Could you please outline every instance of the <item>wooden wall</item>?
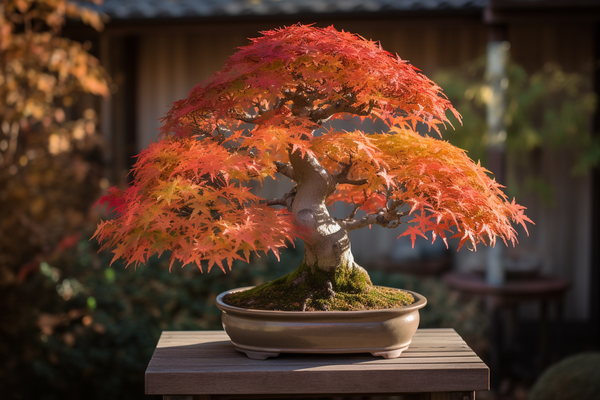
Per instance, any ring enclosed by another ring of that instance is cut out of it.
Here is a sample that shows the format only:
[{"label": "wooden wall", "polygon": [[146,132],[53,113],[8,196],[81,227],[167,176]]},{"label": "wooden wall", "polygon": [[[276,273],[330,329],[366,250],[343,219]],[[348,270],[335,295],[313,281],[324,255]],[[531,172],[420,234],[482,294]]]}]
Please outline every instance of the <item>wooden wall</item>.
[{"label": "wooden wall", "polygon": [[[572,175],[573,156],[569,153],[543,149],[535,163],[542,178],[554,187],[554,198],[551,204],[546,204],[535,196],[524,197],[519,201],[528,207],[528,214],[537,224],[530,229],[530,236],[520,235],[521,247],[533,249],[543,260],[543,273],[569,278],[572,282],[572,289],[567,293],[566,319],[584,319],[595,316],[590,315],[591,246],[598,245],[591,242],[591,210],[593,206],[591,202],[591,175]],[[512,26],[510,30],[511,56],[530,71],[540,70],[546,63],[558,63],[565,71],[582,73],[592,82],[594,45],[594,29],[592,25],[542,24]]]},{"label": "wooden wall", "polygon": [[[138,109],[137,119],[138,147],[143,148],[155,137],[160,124],[158,120],[165,114],[173,102],[187,96],[188,91],[220,68],[225,60],[240,46],[246,45],[249,37],[258,36],[258,31],[278,27],[278,24],[245,26],[213,28],[193,27],[179,31],[171,29],[166,33],[160,29],[147,32],[139,37],[139,46],[137,83]],[[400,23],[396,21],[366,22],[358,22],[346,21],[333,24],[338,28],[358,33],[369,39],[380,40],[385,49],[397,53],[428,74],[439,68],[461,65],[483,54],[486,41],[486,31],[478,21],[453,20],[448,22],[423,24],[415,22]]]}]

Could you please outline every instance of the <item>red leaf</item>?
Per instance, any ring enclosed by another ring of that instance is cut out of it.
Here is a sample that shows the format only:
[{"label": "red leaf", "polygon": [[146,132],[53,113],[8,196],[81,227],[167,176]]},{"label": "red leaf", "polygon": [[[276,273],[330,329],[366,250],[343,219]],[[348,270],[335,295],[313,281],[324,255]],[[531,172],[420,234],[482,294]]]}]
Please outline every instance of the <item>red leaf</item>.
[{"label": "red leaf", "polygon": [[426,239],[427,239],[427,236],[421,231],[419,227],[411,226],[409,226],[405,232],[401,234],[398,238],[405,236],[410,236],[412,244],[412,248],[414,248],[414,245],[417,234],[418,235]]}]

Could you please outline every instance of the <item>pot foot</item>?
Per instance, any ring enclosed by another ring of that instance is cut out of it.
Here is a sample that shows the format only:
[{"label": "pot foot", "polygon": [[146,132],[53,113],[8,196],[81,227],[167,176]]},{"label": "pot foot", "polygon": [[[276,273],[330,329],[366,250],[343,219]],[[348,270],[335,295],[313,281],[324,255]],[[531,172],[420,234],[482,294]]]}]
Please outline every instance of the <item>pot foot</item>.
[{"label": "pot foot", "polygon": [[238,351],[246,354],[248,358],[256,360],[265,360],[271,357],[277,357],[281,354],[280,353],[274,352],[268,352],[254,351],[242,349],[236,347],[237,352]]},{"label": "pot foot", "polygon": [[401,353],[406,349],[406,347],[400,349],[388,351],[376,352],[372,352],[370,353],[374,356],[380,356],[386,359],[392,359],[400,357]]}]

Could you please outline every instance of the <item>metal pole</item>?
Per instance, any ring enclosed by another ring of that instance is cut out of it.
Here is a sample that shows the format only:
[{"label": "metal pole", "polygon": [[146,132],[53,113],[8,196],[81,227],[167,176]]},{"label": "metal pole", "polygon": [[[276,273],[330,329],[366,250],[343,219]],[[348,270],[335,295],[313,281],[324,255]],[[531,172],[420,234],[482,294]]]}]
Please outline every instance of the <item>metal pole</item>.
[{"label": "metal pole", "polygon": [[[488,129],[487,133],[489,168],[494,174],[497,181],[503,183],[505,179],[505,155],[507,134],[505,121],[508,83],[508,76],[507,72],[510,50],[510,43],[501,37],[506,34],[494,34],[487,45],[487,60],[486,77],[489,93],[487,100],[487,123]],[[496,246],[488,249],[486,268],[486,282],[491,285],[503,285],[505,278],[503,262],[505,257],[505,248],[500,241]]]}]

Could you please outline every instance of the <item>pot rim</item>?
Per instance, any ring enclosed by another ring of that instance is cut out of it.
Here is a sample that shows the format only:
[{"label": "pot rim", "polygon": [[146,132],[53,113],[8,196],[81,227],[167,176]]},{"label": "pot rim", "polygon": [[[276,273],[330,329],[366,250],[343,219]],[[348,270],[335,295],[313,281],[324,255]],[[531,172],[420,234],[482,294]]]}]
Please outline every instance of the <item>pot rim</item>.
[{"label": "pot rim", "polygon": [[[223,299],[228,294],[253,288],[255,286],[247,286],[228,290],[219,294],[216,299],[216,306],[224,312],[239,313],[248,315],[265,316],[271,316],[275,317],[280,316],[304,316],[312,318],[317,317],[342,317],[368,315],[408,313],[423,308],[427,303],[427,299],[422,295],[416,292],[404,289],[390,288],[405,291],[413,295],[415,302],[409,305],[400,307],[382,309],[343,311],[292,311],[270,310],[250,309],[232,306],[224,302]],[[389,288],[385,286],[378,287]]]}]

